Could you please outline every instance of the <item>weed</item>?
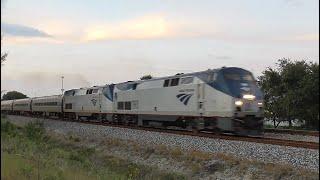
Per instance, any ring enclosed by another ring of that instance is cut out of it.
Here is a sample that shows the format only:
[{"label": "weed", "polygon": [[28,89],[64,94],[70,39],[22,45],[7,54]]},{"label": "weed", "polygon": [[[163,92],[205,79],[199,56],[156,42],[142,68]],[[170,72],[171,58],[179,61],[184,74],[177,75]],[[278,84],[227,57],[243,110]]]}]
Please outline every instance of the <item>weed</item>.
[{"label": "weed", "polygon": [[141,146],[137,143],[131,143],[131,146],[130,146],[135,152],[139,152],[141,150]]},{"label": "weed", "polygon": [[84,157],[77,151],[72,151],[71,153],[70,151],[69,158],[69,159],[73,161],[77,161],[81,163],[85,162],[84,161]]},{"label": "weed", "polygon": [[38,121],[34,121],[36,122],[31,122],[26,125],[24,129],[26,135],[29,139],[38,141],[43,140],[45,132],[45,130],[42,122]]},{"label": "weed", "polygon": [[195,163],[191,163],[190,168],[191,166],[192,173],[195,174],[199,173],[199,172],[201,168],[202,167],[200,163],[194,162]]},{"label": "weed", "polygon": [[212,157],[213,156],[209,153],[202,152],[200,151],[193,150],[189,152],[187,157],[189,157],[187,158],[191,161],[195,161],[194,160],[201,162],[199,161],[206,161],[211,159]]},{"label": "weed", "polygon": [[273,172],[274,170],[274,164],[270,163],[266,163],[264,167],[265,171],[268,172]]},{"label": "weed", "polygon": [[22,175],[28,179],[32,179],[31,178],[33,171],[33,167],[29,165],[27,165],[23,166],[20,170],[21,175]]},{"label": "weed", "polygon": [[214,172],[223,170],[224,166],[223,164],[219,162],[214,162],[216,163],[212,163],[206,167],[206,170],[211,173],[215,173]]},{"label": "weed", "polygon": [[128,168],[127,177],[129,179],[134,179],[140,174],[140,170],[139,169],[136,165],[130,164]]},{"label": "weed", "polygon": [[183,154],[182,150],[181,149],[176,147],[177,148],[173,148],[170,152],[171,157],[175,159],[180,159]]},{"label": "weed", "polygon": [[7,117],[7,114],[5,113],[1,113],[1,120],[4,119],[8,118]]},{"label": "weed", "polygon": [[162,144],[159,145],[155,147],[155,148],[158,153],[162,155],[168,155],[169,154],[169,150],[167,146]]},{"label": "weed", "polygon": [[109,138],[105,140],[104,139],[104,143],[109,146],[111,147],[123,145],[121,141],[119,139],[111,138],[109,140]]},{"label": "weed", "polygon": [[6,134],[13,137],[17,135],[17,127],[13,125],[13,124],[8,121],[5,121],[1,120],[1,130],[2,134]]},{"label": "weed", "polygon": [[80,138],[79,137],[75,137],[74,140],[76,142],[80,142]]},{"label": "weed", "polygon": [[231,155],[227,155],[222,153],[216,153],[215,152],[214,157],[220,159],[224,161],[229,165],[237,165],[239,162],[239,160]]},{"label": "weed", "polygon": [[[184,176],[176,174],[172,173],[174,174],[164,174],[163,177],[164,180],[182,180],[186,179]],[[157,178],[152,178],[155,179]]]},{"label": "weed", "polygon": [[145,157],[147,158],[151,155],[155,153],[155,149],[152,147],[146,147],[144,150]]}]

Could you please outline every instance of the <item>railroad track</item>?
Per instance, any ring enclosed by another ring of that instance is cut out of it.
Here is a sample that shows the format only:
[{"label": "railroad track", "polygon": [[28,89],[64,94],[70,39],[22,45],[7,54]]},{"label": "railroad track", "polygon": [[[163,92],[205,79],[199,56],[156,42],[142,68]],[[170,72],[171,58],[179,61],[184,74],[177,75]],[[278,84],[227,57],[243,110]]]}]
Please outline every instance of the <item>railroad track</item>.
[{"label": "railroad track", "polygon": [[[76,122],[88,124],[101,125],[105,126],[123,128],[141,130],[154,132],[165,133],[193,136],[210,138],[228,140],[241,141],[252,142],[256,143],[269,144],[294,147],[312,149],[319,149],[319,143],[313,142],[302,141],[288,140],[272,138],[258,137],[254,137],[240,136],[221,134],[217,134],[205,132],[201,132],[195,133],[191,131],[181,130],[176,130],[159,128],[145,127],[134,126],[105,123],[98,122],[94,121],[74,121],[74,120],[71,122]],[[64,120],[59,119],[59,120],[64,121]]]},{"label": "railroad track", "polygon": [[283,134],[301,135],[311,136],[315,136],[319,137],[319,131],[315,131],[301,130],[284,129],[278,129],[270,128],[266,128],[265,127],[264,132],[269,132]]},{"label": "railroad track", "polygon": [[252,142],[257,143],[268,144],[284,146],[296,147],[300,148],[313,149],[319,149],[319,143],[314,142],[300,141],[288,140],[271,138],[259,137],[236,136],[234,135],[219,134],[204,132],[199,132],[195,133],[191,131],[181,130],[176,130],[159,128],[145,127],[134,126],[115,124],[98,122],[96,121],[80,121],[63,119],[51,118],[45,118],[43,119],[48,119],[62,121],[74,122],[87,124],[100,125],[104,126],[131,129],[141,130],[154,132],[165,133],[193,136],[210,138],[226,140],[241,141]]},{"label": "railroad track", "polygon": [[[138,127],[134,127],[134,129],[145,130],[150,131],[154,131],[162,133],[167,133],[183,135],[194,136],[210,138],[227,140],[242,141],[259,143],[286,146],[297,147],[301,148],[314,149],[319,149],[319,143],[302,141],[287,140],[271,138],[257,137],[250,137],[240,136],[230,135],[220,134],[216,134],[205,132],[200,132],[196,133],[188,131],[176,130],[164,129],[148,128],[142,127],[144,128]],[[133,127],[122,126],[117,125],[116,127],[129,128],[133,129],[131,128]]]}]

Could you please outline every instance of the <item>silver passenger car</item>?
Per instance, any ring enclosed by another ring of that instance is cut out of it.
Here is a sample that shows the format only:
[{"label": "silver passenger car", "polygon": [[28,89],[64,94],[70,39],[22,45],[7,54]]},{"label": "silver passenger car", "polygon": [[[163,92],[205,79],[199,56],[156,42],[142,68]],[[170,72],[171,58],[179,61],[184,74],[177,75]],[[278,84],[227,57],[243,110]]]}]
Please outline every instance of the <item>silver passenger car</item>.
[{"label": "silver passenger car", "polygon": [[52,96],[48,96],[32,98],[32,112],[35,114],[41,114],[49,116],[50,115],[57,115],[62,113],[62,95],[54,95]]},{"label": "silver passenger car", "polygon": [[13,101],[13,112],[14,112],[18,114],[22,114],[31,113],[31,105],[32,99],[30,98],[26,98],[24,99],[18,99]]}]

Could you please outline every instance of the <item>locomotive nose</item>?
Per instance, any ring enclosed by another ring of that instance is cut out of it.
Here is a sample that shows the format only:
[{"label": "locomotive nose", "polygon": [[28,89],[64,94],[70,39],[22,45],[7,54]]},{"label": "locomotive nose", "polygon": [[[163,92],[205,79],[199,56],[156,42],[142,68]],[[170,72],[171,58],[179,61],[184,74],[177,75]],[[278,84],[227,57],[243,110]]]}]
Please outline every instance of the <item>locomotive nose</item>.
[{"label": "locomotive nose", "polygon": [[250,100],[254,100],[255,98],[255,96],[251,94],[245,94],[244,96],[243,94],[243,99]]},{"label": "locomotive nose", "polygon": [[234,101],[235,111],[235,117],[244,117],[248,115],[256,117],[262,117],[263,115],[263,104],[262,100],[252,100],[252,99],[250,96],[250,100],[243,98],[239,99],[235,99]]}]

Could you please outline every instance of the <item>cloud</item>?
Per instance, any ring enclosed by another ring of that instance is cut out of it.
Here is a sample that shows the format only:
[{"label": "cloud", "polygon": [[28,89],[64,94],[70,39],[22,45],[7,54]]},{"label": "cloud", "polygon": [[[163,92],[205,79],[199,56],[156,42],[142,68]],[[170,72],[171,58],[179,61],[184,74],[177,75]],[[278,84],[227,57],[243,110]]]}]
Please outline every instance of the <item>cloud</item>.
[{"label": "cloud", "polygon": [[99,23],[99,25],[94,25],[90,27],[85,30],[85,34],[82,40],[86,41],[109,40],[134,39],[153,39],[164,38],[187,37],[195,37],[212,35],[216,32],[216,28],[212,26],[212,22],[210,25],[206,24],[199,24],[199,22],[194,21],[190,20],[186,22],[183,20],[176,20],[168,19],[165,15],[161,14],[153,14],[151,15],[147,15],[136,18],[114,23]]},{"label": "cloud", "polygon": [[302,41],[319,41],[319,34],[313,33],[309,33],[311,34],[306,34],[300,35],[293,37],[293,40]]},{"label": "cloud", "polygon": [[292,7],[300,7],[303,3],[303,1],[299,0],[284,0],[285,5]]},{"label": "cloud", "polygon": [[144,39],[177,38],[209,37],[218,38],[218,28],[211,17],[210,20],[203,18],[199,19],[195,18],[173,18],[160,12],[155,14],[147,14],[139,17],[126,19],[121,21],[111,22],[97,22],[90,24],[80,24],[69,22],[65,20],[57,20],[51,19],[44,22],[37,22],[36,26],[42,30],[27,26],[15,24],[2,23],[2,31],[6,34],[11,36],[5,36],[10,42],[16,43],[51,42],[55,43],[74,42],[102,41],[109,40],[140,40]]},{"label": "cloud", "polygon": [[22,25],[14,24],[5,23],[1,23],[1,31],[5,34],[13,36],[28,37],[51,37],[50,35],[45,32],[42,31],[35,28]]},{"label": "cloud", "polygon": [[65,19],[50,19],[45,21],[37,23],[37,27],[41,28],[43,30],[51,35],[53,35],[55,39],[64,42],[77,42],[83,34],[82,28],[83,29],[84,29],[84,25],[86,28],[86,25],[77,24],[79,23],[69,21]]},{"label": "cloud", "polygon": [[139,18],[122,22],[100,25],[91,27],[86,30],[84,40],[89,41],[96,40],[129,39],[139,39],[158,38],[162,37],[169,36],[171,28],[169,23],[164,17],[160,16],[147,16]]},{"label": "cloud", "polygon": [[10,44],[37,43],[61,43],[65,41],[61,40],[60,40],[47,33],[44,31],[31,27],[17,24],[1,23],[1,30],[4,35],[3,39],[2,39],[6,44]]},{"label": "cloud", "polygon": [[4,40],[5,44],[24,44],[43,43],[64,43],[65,41],[52,38],[36,37],[26,37],[8,36],[4,36],[2,40]]},{"label": "cloud", "polygon": [[280,38],[276,39],[278,40],[283,41],[287,41],[304,42],[314,42],[319,41],[319,34],[317,33],[305,33],[307,34],[293,35]]}]

